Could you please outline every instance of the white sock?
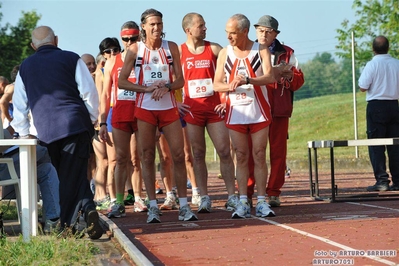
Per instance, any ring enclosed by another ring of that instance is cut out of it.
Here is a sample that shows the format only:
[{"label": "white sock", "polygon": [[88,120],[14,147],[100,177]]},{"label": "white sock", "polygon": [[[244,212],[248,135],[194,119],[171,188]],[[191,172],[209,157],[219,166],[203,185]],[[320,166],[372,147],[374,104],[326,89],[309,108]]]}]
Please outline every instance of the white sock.
[{"label": "white sock", "polygon": [[264,201],[265,201],[265,196],[257,196],[257,202]]},{"label": "white sock", "polygon": [[183,197],[185,198],[179,198],[179,203],[181,207],[187,205],[188,204],[187,199],[187,197]]},{"label": "white sock", "polygon": [[243,203],[247,203],[248,201],[247,195],[240,195],[240,201]]},{"label": "white sock", "polygon": [[199,195],[200,193],[200,189],[197,187],[193,187],[192,190],[192,194],[195,195]]},{"label": "white sock", "polygon": [[151,200],[149,201],[150,205],[150,209],[152,207],[154,207],[158,208],[157,201],[155,200]]}]

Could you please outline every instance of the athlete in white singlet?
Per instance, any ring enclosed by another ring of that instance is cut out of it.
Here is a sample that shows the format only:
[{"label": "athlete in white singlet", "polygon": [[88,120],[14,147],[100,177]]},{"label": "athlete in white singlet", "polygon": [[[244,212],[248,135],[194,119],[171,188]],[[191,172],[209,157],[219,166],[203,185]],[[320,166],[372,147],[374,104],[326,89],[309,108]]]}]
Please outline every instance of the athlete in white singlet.
[{"label": "athlete in white singlet", "polygon": [[[271,122],[270,107],[267,96],[266,84],[275,82],[269,51],[267,47],[256,44],[248,38],[250,23],[247,17],[241,14],[236,14],[229,19],[226,25],[227,38],[230,44],[219,53],[213,88],[218,91],[228,92],[228,99],[226,105],[226,126],[228,127],[237,161],[236,174],[240,196],[240,201],[231,218],[247,218],[251,215],[247,197],[247,181],[249,174],[248,161],[250,152],[253,156],[255,167],[254,175],[256,182],[258,201],[256,208],[256,215],[261,217],[274,216],[273,212],[265,200],[267,175],[266,154],[269,126]],[[252,140],[252,150],[249,150],[249,136]]]},{"label": "athlete in white singlet", "polygon": [[[198,220],[187,203],[187,173],[185,163],[184,144],[179,115],[173,91],[184,87],[184,81],[179,56],[179,51],[176,43],[163,40],[164,35],[163,30],[162,13],[154,9],[147,9],[141,16],[141,33],[142,41],[137,46],[129,47],[125,58],[125,62],[119,78],[119,88],[137,92],[135,115],[137,119],[138,131],[138,140],[142,163],[142,171],[147,193],[150,201],[150,207],[148,213],[147,223],[160,223],[160,214],[155,195],[155,154],[156,132],[157,128],[163,132],[170,147],[174,168],[174,176],[178,190],[180,209],[178,219],[184,221]],[[133,66],[136,70],[137,83],[132,83],[127,79]]]}]

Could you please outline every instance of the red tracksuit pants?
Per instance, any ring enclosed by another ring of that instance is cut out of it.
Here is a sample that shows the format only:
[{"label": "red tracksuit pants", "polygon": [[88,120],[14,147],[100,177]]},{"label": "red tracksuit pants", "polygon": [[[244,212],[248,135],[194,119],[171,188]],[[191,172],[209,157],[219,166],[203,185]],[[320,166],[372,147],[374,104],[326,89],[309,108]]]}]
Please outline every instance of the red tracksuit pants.
[{"label": "red tracksuit pants", "polygon": [[[269,138],[270,160],[270,173],[267,185],[266,192],[268,196],[279,196],[281,192],[281,189],[284,184],[285,180],[286,161],[287,149],[287,143],[288,133],[289,117],[274,117],[272,122],[269,128]],[[251,198],[254,193],[254,187],[255,183],[254,174],[254,164],[253,159],[251,154],[248,162],[249,168],[249,175],[247,187],[247,192],[248,198]],[[252,146],[250,144],[250,149]]]}]

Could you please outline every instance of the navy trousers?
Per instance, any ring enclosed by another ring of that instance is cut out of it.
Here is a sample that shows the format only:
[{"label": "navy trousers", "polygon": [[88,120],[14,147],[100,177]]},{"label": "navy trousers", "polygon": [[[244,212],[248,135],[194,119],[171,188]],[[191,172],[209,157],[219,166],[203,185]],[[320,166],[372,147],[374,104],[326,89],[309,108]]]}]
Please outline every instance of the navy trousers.
[{"label": "navy trousers", "polygon": [[[397,100],[374,100],[367,103],[367,136],[369,139],[376,138],[392,138],[399,137],[399,106]],[[373,168],[375,178],[378,183],[382,183],[389,184],[389,176],[387,172],[385,151],[387,151],[389,165],[389,169],[391,174],[393,183],[397,185],[399,184],[399,145],[390,145],[388,146],[368,146],[370,160]]]},{"label": "navy trousers", "polygon": [[79,212],[85,213],[90,210],[95,209],[93,197],[87,177],[87,171],[88,163],[91,141],[91,137],[87,131],[82,133],[67,137],[54,142],[47,145],[48,151],[52,162],[58,172],[59,180],[60,209],[61,211],[60,216],[61,226],[63,227],[74,226],[78,220],[79,216],[78,217]]}]

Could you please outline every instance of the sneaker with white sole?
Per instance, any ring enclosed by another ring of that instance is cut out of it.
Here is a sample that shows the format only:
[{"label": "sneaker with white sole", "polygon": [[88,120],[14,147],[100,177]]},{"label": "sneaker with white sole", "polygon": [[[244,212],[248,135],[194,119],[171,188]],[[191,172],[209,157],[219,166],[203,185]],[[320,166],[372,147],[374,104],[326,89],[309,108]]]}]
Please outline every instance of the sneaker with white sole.
[{"label": "sneaker with white sole", "polygon": [[270,196],[268,202],[268,204],[272,207],[279,207],[281,204],[280,200],[278,196]]},{"label": "sneaker with white sole", "polygon": [[172,195],[166,197],[164,202],[160,207],[161,210],[177,210],[178,208],[177,204],[176,203],[176,198]]},{"label": "sneaker with white sole", "polygon": [[96,202],[95,201],[96,206],[96,210],[101,211],[107,210],[109,209],[111,204],[111,199],[110,201],[109,197],[105,197],[105,198]]},{"label": "sneaker with white sole", "polygon": [[123,204],[116,202],[114,202],[111,206],[107,215],[108,218],[116,218],[125,217],[126,215],[125,210],[125,206]]},{"label": "sneaker with white sole", "polygon": [[180,207],[179,211],[179,215],[178,217],[179,221],[193,221],[198,220],[197,216],[193,213],[189,205],[187,204],[181,207]]},{"label": "sneaker with white sole", "polygon": [[135,200],[134,207],[134,212],[146,212],[148,211],[148,207],[147,206],[143,200],[144,199],[138,198]]},{"label": "sneaker with white sole", "polygon": [[241,201],[239,201],[235,210],[232,215],[232,218],[250,218],[251,216],[251,212],[250,214],[251,209],[248,203],[249,202],[244,203]]},{"label": "sneaker with white sole", "polygon": [[235,211],[235,209],[236,209],[239,202],[239,197],[237,195],[233,195],[229,197],[227,202],[225,204],[225,208],[229,211]]},{"label": "sneaker with white sole", "polygon": [[255,208],[256,212],[256,216],[259,217],[274,217],[275,215],[274,211],[270,209],[270,205],[264,200],[262,200],[258,202]]},{"label": "sneaker with white sole", "polygon": [[161,222],[160,217],[160,210],[156,207],[153,206],[148,209],[148,214],[147,212],[148,217],[147,219],[147,223],[159,223]]},{"label": "sneaker with white sole", "polygon": [[128,193],[124,201],[124,205],[134,205],[135,199],[134,195]]},{"label": "sneaker with white sole", "polygon": [[201,196],[201,201],[198,208],[198,213],[210,213],[211,211],[211,206],[212,204],[209,196],[207,195],[203,196]]},{"label": "sneaker with white sole", "polygon": [[192,195],[191,201],[192,205],[199,206],[200,206],[201,200],[201,196],[198,194],[194,194],[196,195]]}]

